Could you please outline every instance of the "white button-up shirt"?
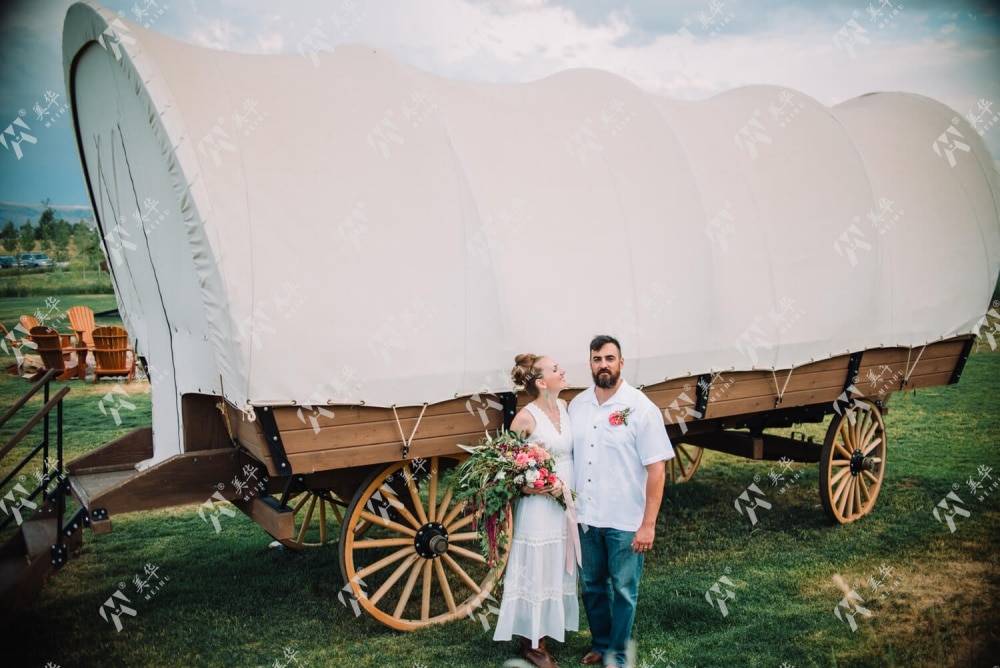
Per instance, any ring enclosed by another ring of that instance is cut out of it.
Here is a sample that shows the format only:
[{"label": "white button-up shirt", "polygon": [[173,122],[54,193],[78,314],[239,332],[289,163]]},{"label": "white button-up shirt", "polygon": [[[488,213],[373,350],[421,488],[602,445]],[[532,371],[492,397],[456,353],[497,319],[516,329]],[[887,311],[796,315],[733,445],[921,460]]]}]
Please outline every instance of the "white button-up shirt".
[{"label": "white button-up shirt", "polygon": [[[578,394],[572,401],[569,407],[573,435],[577,517],[580,524],[635,532],[640,527],[644,513],[647,472],[644,466],[673,458],[674,453],[658,407],[640,391],[623,380],[616,393],[603,404],[598,404],[594,386]],[[625,409],[630,409],[626,424],[611,425],[611,415]]]}]

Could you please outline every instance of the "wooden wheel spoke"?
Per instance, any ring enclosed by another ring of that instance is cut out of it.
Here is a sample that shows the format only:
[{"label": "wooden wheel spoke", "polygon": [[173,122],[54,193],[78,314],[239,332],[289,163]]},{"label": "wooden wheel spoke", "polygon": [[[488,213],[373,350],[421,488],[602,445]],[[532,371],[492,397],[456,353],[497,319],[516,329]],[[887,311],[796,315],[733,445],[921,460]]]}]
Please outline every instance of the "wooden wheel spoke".
[{"label": "wooden wheel spoke", "polygon": [[[457,562],[451,557],[449,553],[445,553],[441,558],[445,563],[462,581],[471,591],[478,594],[481,590],[479,586]],[[485,564],[485,559],[482,560]]]},{"label": "wooden wheel spoke", "polygon": [[372,539],[356,541],[354,544],[354,549],[369,549],[389,547],[395,547],[412,546],[415,542],[409,538],[384,538],[382,539]]},{"label": "wooden wheel spoke", "polygon": [[427,514],[429,518],[436,520],[438,481],[438,457],[433,457],[430,461],[430,470],[428,482],[428,507]]},{"label": "wooden wheel spoke", "polygon": [[431,585],[433,582],[431,575],[431,563],[429,560],[424,562],[424,589],[420,597],[420,620],[426,622],[431,616]]},{"label": "wooden wheel spoke", "polygon": [[[386,519],[367,511],[360,511],[360,518],[366,520],[374,525],[382,526],[388,529],[407,535],[415,537],[417,532],[414,529]],[[362,529],[359,525],[358,530]]]},{"label": "wooden wheel spoke", "polygon": [[875,438],[868,446],[868,447],[863,450],[863,453],[866,457],[869,456],[872,451],[882,443],[882,438]]},{"label": "wooden wheel spoke", "polygon": [[[438,507],[438,514],[435,520],[436,521],[443,524],[448,524],[442,520],[445,520],[445,515],[449,510],[452,499],[452,490],[450,486],[445,491],[444,495]],[[455,505],[461,505],[460,503]]]},{"label": "wooden wheel spoke", "polygon": [[316,504],[317,496],[309,493],[310,502],[300,528],[298,535],[297,542],[301,543],[304,542],[306,534],[308,530]]},{"label": "wooden wheel spoke", "polygon": [[879,483],[879,479],[875,475],[869,471],[862,471],[861,475],[865,477],[870,483],[876,485]]},{"label": "wooden wheel spoke", "polygon": [[843,516],[845,512],[845,508],[852,495],[851,493],[853,485],[853,477],[847,477],[838,488],[835,498],[837,501],[837,507],[841,515]]},{"label": "wooden wheel spoke", "polygon": [[413,555],[413,551],[412,547],[408,547],[399,550],[379,560],[368,566],[357,571],[356,577],[360,579],[364,579],[368,576],[408,556]]},{"label": "wooden wheel spoke", "polygon": [[416,484],[414,475],[405,476],[407,487],[410,494],[410,498],[417,513],[417,517],[420,522],[418,528],[428,522],[427,516]]},{"label": "wooden wheel spoke", "polygon": [[[416,518],[412,514],[399,499],[392,488],[387,485],[383,485],[379,490],[383,500],[416,529],[418,529],[426,522],[421,522]],[[417,507],[422,513],[422,508],[418,503]]]},{"label": "wooden wheel spoke", "polygon": [[424,567],[424,563],[417,561],[411,567],[410,574],[405,585],[395,608],[391,615],[397,619],[401,617],[408,602],[417,579]]},{"label": "wooden wheel spoke", "polygon": [[833,477],[830,482],[831,487],[833,487],[846,476],[850,476],[850,468],[846,467],[839,470]]},{"label": "wooden wheel spoke", "polygon": [[473,523],[475,519],[475,515],[470,513],[471,514],[465,516],[460,519],[449,524],[445,524],[446,527],[449,533],[451,533],[467,526]]},{"label": "wooden wheel spoke", "polygon": [[[443,519],[439,522],[446,526],[451,526],[454,519],[465,509],[465,503],[460,501],[455,503],[447,512]],[[445,510],[444,506],[441,510]]]},{"label": "wooden wheel spoke", "polygon": [[402,562],[371,596],[369,597],[372,605],[377,605],[378,603],[403,575],[408,570],[413,566],[414,562],[420,558],[417,554],[411,552],[407,558]]},{"label": "wooden wheel spoke", "polygon": [[449,543],[479,540],[479,536],[478,532],[466,532],[464,533],[450,533],[449,538]]},{"label": "wooden wheel spoke", "polygon": [[454,553],[462,556],[467,559],[481,563],[486,564],[486,558],[478,552],[474,552],[459,546],[449,545],[449,553]]},{"label": "wooden wheel spoke", "polygon": [[457,608],[444,568],[441,558],[434,561],[434,566],[439,584],[443,594],[447,608],[452,613],[456,612]]},{"label": "wooden wheel spoke", "polygon": [[846,448],[842,446],[837,442],[834,446],[835,453],[838,454],[844,458],[849,462],[852,456],[851,452],[849,452]]},{"label": "wooden wheel spoke", "polygon": [[850,464],[850,459],[837,459],[835,460],[831,460],[831,466],[836,467],[848,467]]}]

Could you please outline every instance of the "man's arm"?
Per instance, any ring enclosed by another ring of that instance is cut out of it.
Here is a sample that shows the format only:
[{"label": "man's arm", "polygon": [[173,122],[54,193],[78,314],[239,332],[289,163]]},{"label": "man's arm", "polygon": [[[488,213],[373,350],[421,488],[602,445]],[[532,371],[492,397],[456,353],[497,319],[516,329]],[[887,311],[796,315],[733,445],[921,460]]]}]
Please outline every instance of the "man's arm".
[{"label": "man's arm", "polygon": [[666,461],[658,461],[646,466],[647,478],[645,493],[645,507],[642,522],[633,539],[633,552],[646,552],[651,548],[655,535],[655,526],[661,503],[665,484],[666,470]]}]

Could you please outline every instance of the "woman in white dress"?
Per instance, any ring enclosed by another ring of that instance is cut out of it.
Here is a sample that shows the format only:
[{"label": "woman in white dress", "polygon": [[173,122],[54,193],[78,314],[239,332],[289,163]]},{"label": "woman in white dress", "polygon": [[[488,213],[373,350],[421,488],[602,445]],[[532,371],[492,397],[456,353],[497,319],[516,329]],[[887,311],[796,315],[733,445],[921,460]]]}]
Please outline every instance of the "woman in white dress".
[{"label": "woman in white dress", "polygon": [[511,425],[512,430],[526,434],[530,440],[540,442],[554,459],[557,482],[539,491],[529,487],[524,488],[527,495],[518,501],[514,513],[513,535],[504,581],[502,600],[494,636],[495,641],[511,640],[514,635],[520,636],[524,656],[539,668],[557,666],[545,645],[546,635],[559,642],[564,642],[564,631],[579,631],[579,611],[577,595],[577,561],[572,553],[567,559],[569,521],[566,512],[555,497],[573,488],[573,453],[571,431],[566,402],[557,397],[568,386],[564,372],[552,359],[524,353],[516,357],[512,375],[515,386],[522,387],[534,400],[517,413]]}]

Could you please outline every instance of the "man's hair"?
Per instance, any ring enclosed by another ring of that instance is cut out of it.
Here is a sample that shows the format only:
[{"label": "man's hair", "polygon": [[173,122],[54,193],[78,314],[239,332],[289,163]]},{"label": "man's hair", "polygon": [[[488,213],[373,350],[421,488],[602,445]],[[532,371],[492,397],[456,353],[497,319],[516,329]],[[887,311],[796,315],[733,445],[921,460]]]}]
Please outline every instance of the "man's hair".
[{"label": "man's hair", "polygon": [[608,335],[596,335],[590,343],[590,352],[596,352],[609,343],[614,344],[618,350],[619,358],[621,355],[621,346],[618,340],[612,336]]}]

